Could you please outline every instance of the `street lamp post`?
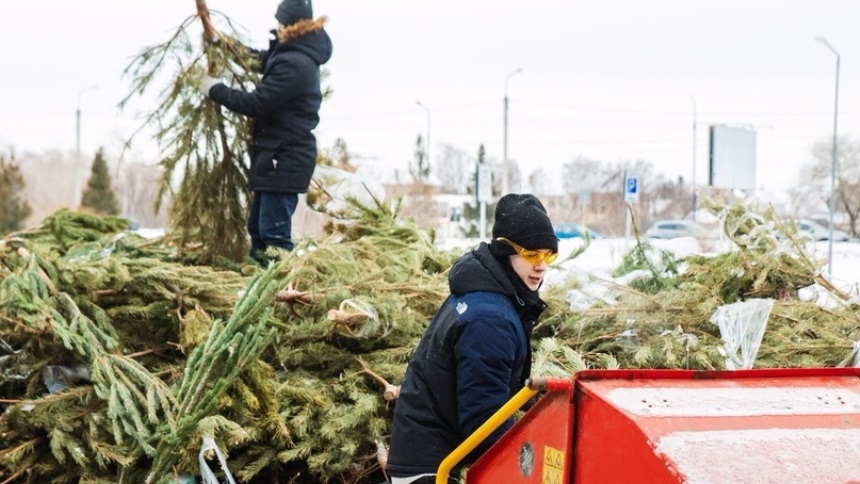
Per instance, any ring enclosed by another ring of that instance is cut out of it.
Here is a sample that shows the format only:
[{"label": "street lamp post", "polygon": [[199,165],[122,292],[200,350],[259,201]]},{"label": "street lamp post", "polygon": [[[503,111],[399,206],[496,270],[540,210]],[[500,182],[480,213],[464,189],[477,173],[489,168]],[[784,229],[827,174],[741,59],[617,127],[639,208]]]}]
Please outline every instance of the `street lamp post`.
[{"label": "street lamp post", "polygon": [[81,114],[81,98],[84,92],[92,90],[98,89],[98,85],[93,85],[86,87],[79,90],[77,98],[76,119],[76,154],[80,156],[80,148]]},{"label": "street lamp post", "polygon": [[423,104],[419,101],[416,101],[416,104],[425,110],[427,119],[426,138],[426,146],[425,150],[427,159],[428,166],[429,166],[431,159],[430,155],[431,151],[430,143],[431,123],[431,119],[430,110]]},{"label": "street lamp post", "polygon": [[518,68],[506,75],[504,87],[504,130],[503,149],[502,172],[502,180],[501,187],[502,195],[509,193],[508,172],[508,109],[509,105],[508,94],[508,82],[511,77],[516,74],[522,72],[522,68]]},{"label": "street lamp post", "polygon": [[695,223],[697,216],[697,204],[696,181],[696,150],[697,118],[697,113],[695,99],[691,94],[690,98],[692,102],[693,112],[693,122],[692,126],[693,134],[693,140],[692,144],[693,148],[692,183],[692,219]]},{"label": "street lamp post", "polygon": [[831,159],[831,180],[829,204],[829,230],[828,253],[828,274],[832,276],[833,256],[833,238],[834,224],[835,202],[835,189],[837,154],[837,131],[838,109],[839,87],[840,54],[833,48],[825,38],[816,36],[815,40],[825,45],[836,57],[835,92],[833,123],[832,158]]}]

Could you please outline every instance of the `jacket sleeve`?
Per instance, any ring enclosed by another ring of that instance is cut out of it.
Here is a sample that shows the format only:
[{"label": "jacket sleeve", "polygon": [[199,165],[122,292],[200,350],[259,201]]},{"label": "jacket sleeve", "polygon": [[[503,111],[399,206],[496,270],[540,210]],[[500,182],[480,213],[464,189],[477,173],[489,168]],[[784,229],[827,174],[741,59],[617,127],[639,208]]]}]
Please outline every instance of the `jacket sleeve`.
[{"label": "jacket sleeve", "polygon": [[[496,307],[486,308],[462,326],[460,336],[455,348],[457,363],[457,391],[459,424],[464,438],[474,431],[508,401],[511,392],[510,383],[517,356],[521,352],[523,335],[510,316]],[[498,429],[477,449],[476,453],[485,451],[502,433],[513,425],[513,420],[509,419]]]},{"label": "jacket sleeve", "polygon": [[210,91],[210,98],[214,101],[237,113],[252,117],[265,116],[281,108],[292,99],[302,92],[302,88],[307,76],[303,75],[304,70],[308,68],[299,56],[284,56],[285,58],[277,60],[268,73],[263,76],[259,84],[254,91],[246,92],[231,88],[223,84],[215,85]]}]

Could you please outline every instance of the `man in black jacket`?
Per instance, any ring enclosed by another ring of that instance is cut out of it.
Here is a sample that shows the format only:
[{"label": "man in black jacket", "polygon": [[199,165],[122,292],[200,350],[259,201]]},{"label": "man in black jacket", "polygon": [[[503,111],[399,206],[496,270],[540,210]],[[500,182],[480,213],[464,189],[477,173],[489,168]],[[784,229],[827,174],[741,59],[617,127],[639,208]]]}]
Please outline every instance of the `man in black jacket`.
[{"label": "man in black jacket", "polygon": [[[537,293],[549,265],[557,257],[558,241],[545,208],[537,198],[529,194],[506,194],[497,203],[491,241],[482,243],[456,261],[449,274],[450,294],[429,324],[409,363],[395,407],[388,465],[393,484],[434,483],[436,471],[441,461],[523,387],[531,368],[530,336],[535,322],[546,306]],[[460,464],[467,465],[488,448],[514,421],[508,420]],[[456,482],[455,476],[449,476],[449,482]]]},{"label": "man in black jacket", "polygon": [[297,205],[299,194],[307,191],[316,164],[317,148],[313,132],[319,121],[318,113],[322,99],[320,83],[320,66],[331,58],[333,44],[324,29],[324,18],[313,20],[311,0],[283,0],[278,6],[275,16],[279,24],[267,50],[253,51],[261,60],[262,78],[255,91],[247,92],[230,88],[217,79],[206,76],[201,80],[201,91],[213,101],[235,112],[255,118],[250,153],[249,187],[254,195],[247,222],[251,243],[250,256],[261,262],[266,261],[265,252],[268,247],[276,247],[291,251],[293,247],[291,220]]}]

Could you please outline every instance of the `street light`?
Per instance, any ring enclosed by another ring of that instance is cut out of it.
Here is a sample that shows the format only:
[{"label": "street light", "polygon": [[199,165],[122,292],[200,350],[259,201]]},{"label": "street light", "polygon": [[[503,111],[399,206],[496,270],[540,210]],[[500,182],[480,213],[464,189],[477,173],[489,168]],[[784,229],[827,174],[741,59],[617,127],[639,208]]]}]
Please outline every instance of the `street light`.
[{"label": "street light", "polygon": [[690,94],[693,110],[693,122],[692,126],[693,134],[693,144],[692,142],[693,150],[692,189],[692,219],[695,223],[697,216],[697,204],[696,181],[696,142],[697,120],[696,105],[694,97]]},{"label": "street light", "polygon": [[824,37],[816,37],[815,40],[822,43],[832,52],[836,55],[835,95],[834,107],[832,152],[831,167],[831,180],[829,206],[829,231],[828,254],[828,274],[832,276],[833,254],[833,238],[834,224],[835,202],[835,186],[836,174],[837,152],[837,131],[838,109],[839,85],[840,55],[829,43]]},{"label": "street light", "polygon": [[80,156],[80,136],[81,114],[81,98],[84,92],[92,90],[98,89],[98,85],[93,85],[86,87],[79,90],[77,98],[76,121],[76,154]]},{"label": "street light", "polygon": [[516,74],[522,72],[522,68],[518,68],[506,75],[504,87],[504,129],[502,173],[502,182],[501,187],[502,195],[507,194],[509,190],[508,177],[508,108],[509,104],[508,95],[508,82],[511,77]]},{"label": "street light", "polygon": [[423,104],[419,101],[416,101],[416,104],[425,110],[427,118],[426,141],[426,148],[425,148],[428,166],[429,166],[431,160],[430,153],[430,143],[431,121],[430,110]]}]

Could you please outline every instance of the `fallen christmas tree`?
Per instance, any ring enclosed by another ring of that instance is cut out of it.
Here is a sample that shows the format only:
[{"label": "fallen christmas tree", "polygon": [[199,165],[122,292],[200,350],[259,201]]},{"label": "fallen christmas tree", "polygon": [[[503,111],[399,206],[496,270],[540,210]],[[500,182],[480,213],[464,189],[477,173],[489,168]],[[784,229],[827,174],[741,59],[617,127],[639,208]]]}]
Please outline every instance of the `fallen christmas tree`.
[{"label": "fallen christmas tree", "polygon": [[[446,294],[447,269],[458,254],[437,250],[430,235],[401,220],[383,206],[354,206],[352,218],[330,226],[328,236],[307,241],[266,269],[244,266],[231,270],[185,264],[168,239],[146,240],[124,231],[124,219],[61,211],[46,219],[37,229],[8,236],[0,244],[0,365],[3,413],[0,422],[0,482],[192,482],[200,472],[199,452],[213,460],[212,442],[225,455],[228,469],[239,482],[380,482],[392,408],[408,359],[428,320]],[[599,281],[602,292],[585,307],[570,302],[595,282],[570,281],[543,290],[551,309],[536,330],[534,375],[564,375],[584,367],[725,369],[731,349],[713,318],[720,307],[751,300],[772,300],[754,362],[755,367],[832,366],[850,363],[859,331],[855,298],[829,287],[819,272],[820,262],[806,254],[803,241],[769,217],[737,206],[715,208],[737,250],[679,260],[641,240],[627,256],[613,281]],[[825,289],[829,304],[801,298],[799,292],[814,285]]]}]

